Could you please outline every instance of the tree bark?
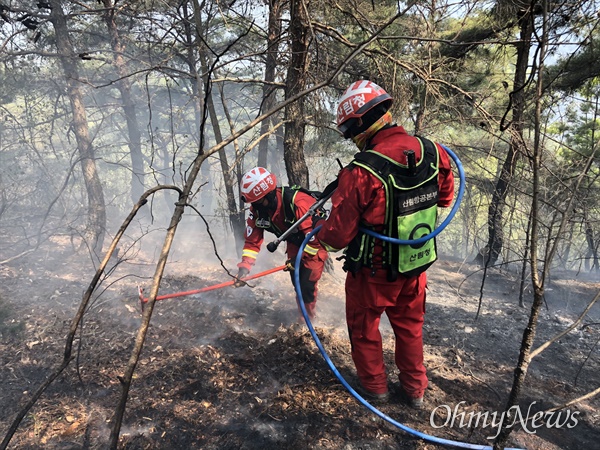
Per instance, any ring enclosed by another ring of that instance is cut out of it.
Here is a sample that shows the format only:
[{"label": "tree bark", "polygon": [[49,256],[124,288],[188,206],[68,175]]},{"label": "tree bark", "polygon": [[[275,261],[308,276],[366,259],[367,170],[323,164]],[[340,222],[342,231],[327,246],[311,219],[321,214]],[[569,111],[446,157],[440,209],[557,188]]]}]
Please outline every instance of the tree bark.
[{"label": "tree bark", "polygon": [[90,250],[96,255],[101,254],[106,230],[106,209],[102,185],[99,177],[95,160],[95,153],[90,136],[86,111],[79,83],[79,77],[75,53],[70,38],[65,14],[60,0],[50,0],[51,8],[50,21],[55,29],[56,37],[56,44],[67,87],[67,95],[69,99],[73,115],[73,120],[72,124],[77,144],[83,176],[88,198],[88,210],[85,236]]},{"label": "tree bark", "polygon": [[[185,57],[191,76],[191,87],[192,91],[196,130],[202,130],[205,119],[205,114],[203,90],[202,79],[196,68],[195,40],[192,25],[194,18],[189,15],[189,7],[191,2],[187,0],[180,5],[183,14],[184,20],[183,24],[186,42],[186,50]],[[202,165],[200,173],[203,185],[200,191],[200,212],[208,212],[212,211],[214,193],[213,191],[214,187],[210,173],[210,167],[208,163]],[[205,143],[200,139],[200,135],[197,135],[199,149],[202,151]],[[195,6],[192,4],[192,11]]]},{"label": "tree bark", "polygon": [[141,133],[137,118],[136,106],[131,93],[131,83],[127,73],[123,56],[124,47],[118,29],[115,18],[115,9],[114,0],[102,0],[105,7],[104,19],[107,26],[113,51],[113,62],[119,79],[116,85],[121,95],[122,105],[126,121],[128,133],[128,145],[130,153],[132,171],[131,174],[131,198],[134,205],[137,202],[144,191],[144,181],[145,175],[143,158],[141,144]]},{"label": "tree bark", "polygon": [[[308,24],[307,9],[308,5],[302,0],[290,0],[290,26],[289,31],[291,42],[291,58],[287,73],[286,88],[286,99],[293,97],[303,90],[307,83],[308,65],[308,49],[310,41],[310,34]],[[305,129],[304,108],[304,99],[300,98],[295,102],[288,104],[285,109],[284,159],[289,185],[299,185],[309,189],[309,176],[304,154]]]},{"label": "tree bark", "polygon": [[[540,276],[538,261],[539,255],[538,247],[540,223],[539,217],[541,192],[540,181],[540,173],[542,166],[542,155],[543,145],[541,141],[541,131],[543,80],[543,64],[547,42],[547,27],[546,6],[544,1],[544,22],[539,51],[539,64],[537,75],[536,107],[534,122],[534,130],[535,136],[532,156],[531,160],[533,171],[532,190],[530,255],[531,279],[534,292],[534,298],[528,323],[523,335],[517,365],[514,371],[513,383],[505,409],[506,414],[502,416],[501,429],[494,441],[493,450],[502,450],[513,428],[508,425],[514,422],[516,414],[513,408],[518,406],[522,388],[532,359],[531,350],[536,334],[539,315],[544,299],[544,281],[548,273],[553,254],[552,250],[546,253],[542,276]],[[529,14],[527,21],[530,25],[523,24],[522,33],[523,38],[523,29],[533,31],[533,15]],[[559,228],[559,233],[563,230],[566,223],[566,213]]]},{"label": "tree bark", "polygon": [[[599,268],[599,264],[598,249],[595,241],[594,234],[594,230],[592,225],[589,219],[588,214],[587,208],[584,204],[584,222],[586,242],[588,246],[585,262],[585,266],[588,271],[594,271],[598,272]],[[590,265],[590,259],[592,263],[590,267]]]},{"label": "tree bark", "polygon": [[[224,146],[218,150],[219,159],[226,193],[227,205],[227,209],[229,213],[229,220],[236,243],[236,248],[242,248],[243,242],[245,225],[244,220],[244,214],[239,212],[237,206],[234,191],[234,187],[236,180],[231,172]],[[197,40],[198,49],[200,62],[203,73],[206,74],[203,78],[206,93],[205,98],[205,104],[209,114],[216,141],[218,143],[222,142],[223,138],[217,114],[215,109],[209,75],[211,71],[205,49],[201,40]],[[200,8],[197,0],[194,0],[194,14],[196,29],[196,33],[199,35],[202,29]]]},{"label": "tree bark", "polygon": [[503,231],[505,202],[519,156],[523,151],[523,122],[525,105],[527,74],[532,35],[534,26],[533,19],[533,13],[529,7],[520,22],[520,39],[517,45],[517,57],[513,88],[510,98],[512,106],[512,119],[508,127],[510,134],[510,141],[508,151],[501,169],[500,175],[496,184],[488,211],[488,242],[475,258],[474,262],[486,266],[495,264],[502,250],[504,243],[504,235]]},{"label": "tree bark", "polygon": [[[274,84],[277,64],[278,47],[281,31],[282,0],[269,0],[269,16],[267,36],[267,47],[265,65],[265,72],[263,88],[263,97],[261,111],[263,113],[270,110],[274,107],[276,100],[276,88]],[[267,137],[260,141],[258,151],[258,166],[267,167],[268,160],[269,138]],[[260,131],[260,135],[264,135],[268,132],[274,121],[274,116],[270,116],[261,123]],[[269,169],[274,169],[271,163]]]}]

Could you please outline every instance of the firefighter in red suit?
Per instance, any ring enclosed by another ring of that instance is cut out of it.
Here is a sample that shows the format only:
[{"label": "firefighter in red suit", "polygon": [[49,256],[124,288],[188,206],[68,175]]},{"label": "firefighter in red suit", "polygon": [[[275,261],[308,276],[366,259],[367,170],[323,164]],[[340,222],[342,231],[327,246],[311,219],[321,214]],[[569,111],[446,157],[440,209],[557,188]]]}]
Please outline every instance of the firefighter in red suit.
[{"label": "firefighter in red suit", "polygon": [[[303,216],[317,200],[305,191],[296,187],[276,187],[276,176],[262,167],[256,167],[243,175],[240,187],[240,195],[245,202],[251,204],[247,221],[245,242],[235,286],[238,287],[244,284],[241,279],[246,276],[254,265],[264,239],[264,232],[269,231],[279,237],[290,228],[290,226]],[[308,316],[313,320],[316,316],[316,304],[319,280],[322,274],[328,254],[314,236],[304,248],[299,275],[302,295]],[[312,220],[304,220],[286,240],[287,268],[294,284],[294,264],[300,247],[306,235],[312,231]]]},{"label": "firefighter in red suit", "polygon": [[372,81],[362,80],[351,84],[341,98],[337,109],[337,125],[344,137],[352,139],[361,151],[352,163],[339,172],[337,189],[333,195],[330,215],[326,221],[317,222],[322,227],[316,235],[327,251],[344,250],[346,278],[346,317],[353,358],[360,383],[359,392],[370,401],[386,401],[389,396],[387,379],[382,350],[382,339],[379,329],[380,317],[385,311],[395,334],[395,362],[398,369],[402,397],[413,407],[421,408],[428,381],[424,364],[422,331],[425,309],[426,270],[436,259],[435,238],[415,246],[389,243],[360,231],[359,227],[397,239],[414,240],[429,234],[435,227],[437,208],[451,206],[454,190],[454,180],[448,155],[441,145],[428,140],[409,135],[403,127],[393,124],[389,109],[393,98]]}]

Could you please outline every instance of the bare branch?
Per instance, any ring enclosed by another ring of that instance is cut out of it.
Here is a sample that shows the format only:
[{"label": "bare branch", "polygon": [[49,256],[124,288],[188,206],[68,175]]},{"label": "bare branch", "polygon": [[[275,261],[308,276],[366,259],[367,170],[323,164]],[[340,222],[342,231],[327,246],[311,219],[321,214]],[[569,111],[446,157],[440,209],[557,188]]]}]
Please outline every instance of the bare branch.
[{"label": "bare branch", "polygon": [[567,334],[578,326],[596,302],[600,297],[600,292],[598,292],[593,299],[587,306],[581,314],[576,321],[567,328],[560,333],[549,340],[542,344],[530,353],[527,359],[527,362],[530,362],[533,358],[539,354],[547,348],[552,344]]}]

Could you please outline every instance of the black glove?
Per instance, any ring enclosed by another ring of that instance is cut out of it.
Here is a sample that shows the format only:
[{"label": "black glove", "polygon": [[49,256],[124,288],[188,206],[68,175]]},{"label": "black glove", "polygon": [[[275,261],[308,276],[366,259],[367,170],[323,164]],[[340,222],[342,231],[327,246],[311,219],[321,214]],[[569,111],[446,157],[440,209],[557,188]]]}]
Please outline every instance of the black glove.
[{"label": "black glove", "polygon": [[321,210],[312,216],[312,227],[313,229],[320,225],[323,225],[326,220],[327,220],[328,216],[328,211],[324,210]]},{"label": "black glove", "polygon": [[285,263],[285,268],[282,270],[287,271],[294,271],[294,262],[292,259],[288,259]]},{"label": "black glove", "polygon": [[241,279],[245,277],[249,274],[249,269],[242,267],[240,267],[237,274],[235,283],[232,285],[236,288],[246,285],[246,283]]}]

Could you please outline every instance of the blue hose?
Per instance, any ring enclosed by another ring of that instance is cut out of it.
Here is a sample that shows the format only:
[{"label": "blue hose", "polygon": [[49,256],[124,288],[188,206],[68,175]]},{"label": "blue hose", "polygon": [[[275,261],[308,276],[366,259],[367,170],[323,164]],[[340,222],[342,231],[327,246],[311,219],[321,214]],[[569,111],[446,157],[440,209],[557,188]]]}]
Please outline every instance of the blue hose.
[{"label": "blue hose", "polygon": [[[391,418],[373,406],[368,402],[356,391],[351,386],[343,377],[329,357],[313,327],[304,305],[300,284],[299,270],[294,270],[294,284],[300,309],[311,334],[320,352],[331,370],[342,384],[359,402],[376,415],[409,434],[427,442],[459,448],[478,450],[493,450],[493,446],[478,445],[441,438],[423,433],[409,427]],[[416,244],[421,243],[436,236],[447,224],[452,218],[456,212],[464,191],[464,171],[458,157],[452,152],[448,148],[444,147],[453,159],[458,167],[461,182],[458,196],[454,206],[447,219],[430,234],[419,239],[408,241],[395,240],[388,238],[390,241],[404,244]],[[306,236],[300,247],[296,257],[294,267],[301,268],[301,258],[305,247],[311,238],[320,230],[321,226],[319,225]],[[518,448],[505,448],[505,450],[523,450]],[[375,236],[383,238],[380,234]]]}]

